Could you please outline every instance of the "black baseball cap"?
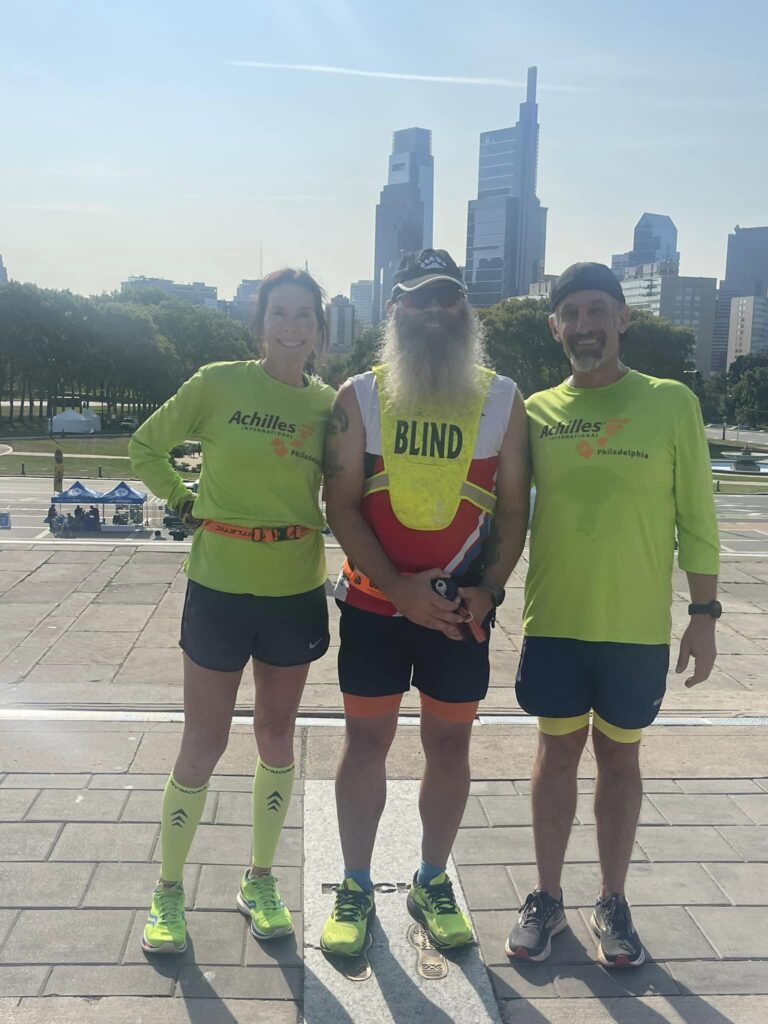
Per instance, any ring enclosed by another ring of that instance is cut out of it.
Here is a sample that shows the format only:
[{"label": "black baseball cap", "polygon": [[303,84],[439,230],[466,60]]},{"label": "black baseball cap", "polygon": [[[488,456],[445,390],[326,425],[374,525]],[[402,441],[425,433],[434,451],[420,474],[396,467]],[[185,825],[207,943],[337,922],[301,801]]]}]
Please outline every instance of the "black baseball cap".
[{"label": "black baseball cap", "polygon": [[560,275],[553,285],[551,293],[551,300],[553,311],[569,294],[579,291],[592,290],[601,291],[611,296],[623,305],[626,301],[619,281],[608,266],[595,262],[580,262],[571,265]]},{"label": "black baseball cap", "polygon": [[446,250],[429,248],[414,252],[404,253],[399,267],[393,278],[392,299],[402,292],[411,292],[437,281],[448,280],[460,287],[462,291],[466,291],[466,285],[458,266]]}]

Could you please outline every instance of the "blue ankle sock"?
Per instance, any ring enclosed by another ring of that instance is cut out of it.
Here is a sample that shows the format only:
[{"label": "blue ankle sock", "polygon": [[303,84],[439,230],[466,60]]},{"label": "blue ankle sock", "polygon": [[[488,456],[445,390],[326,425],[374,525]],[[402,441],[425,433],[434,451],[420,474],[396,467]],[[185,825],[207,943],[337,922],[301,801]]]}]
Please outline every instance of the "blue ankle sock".
[{"label": "blue ankle sock", "polygon": [[429,885],[434,878],[445,871],[445,867],[439,867],[429,863],[422,861],[416,877],[416,884],[424,886]]},{"label": "blue ankle sock", "polygon": [[364,891],[372,891],[373,885],[370,872],[370,868],[364,869],[349,869],[345,868],[344,874],[345,878],[349,878],[355,881],[358,886]]}]

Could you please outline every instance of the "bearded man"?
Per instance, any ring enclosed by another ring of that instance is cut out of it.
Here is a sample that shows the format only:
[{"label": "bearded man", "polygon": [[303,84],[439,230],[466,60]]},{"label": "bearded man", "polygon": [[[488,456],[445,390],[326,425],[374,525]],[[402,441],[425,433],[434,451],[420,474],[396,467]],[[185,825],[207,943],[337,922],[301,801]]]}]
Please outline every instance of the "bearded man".
[{"label": "bearded man", "polygon": [[525,407],[513,381],[485,368],[481,327],[469,304],[460,270],[446,251],[427,249],[405,255],[395,276],[379,366],[344,383],[337,396],[326,446],[325,482],[328,520],[347,557],[334,593],[341,611],[339,669],[346,719],[346,741],[336,780],[337,810],[345,869],[320,941],[326,952],[354,956],[362,950],[375,903],[370,868],[377,827],[386,800],[386,757],[396,731],[400,701],[412,683],[421,693],[421,742],[426,758],[419,803],[423,829],[420,864],[408,894],[408,909],[438,947],[450,948],[473,942],[472,924],[456,902],[446,868],[470,789],[469,749],[472,724],[489,680],[488,633],[507,580],[522,551],[528,518],[530,477]]}]

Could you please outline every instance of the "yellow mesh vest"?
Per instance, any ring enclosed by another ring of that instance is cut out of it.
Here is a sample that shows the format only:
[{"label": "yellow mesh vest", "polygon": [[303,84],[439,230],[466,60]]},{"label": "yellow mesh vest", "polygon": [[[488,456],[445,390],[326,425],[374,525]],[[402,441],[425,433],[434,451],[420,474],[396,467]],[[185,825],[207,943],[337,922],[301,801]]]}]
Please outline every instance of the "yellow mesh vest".
[{"label": "yellow mesh vest", "polygon": [[481,415],[494,372],[477,366],[479,386],[475,397],[459,410],[451,411],[425,408],[414,414],[394,410],[388,402],[386,384],[387,366],[373,368],[376,379],[379,403],[384,471],[369,481],[365,493],[388,489],[393,510],[398,520],[408,528],[421,531],[441,530],[448,527],[456,515],[462,497],[491,512],[495,503],[492,494],[467,483],[467,476],[472,459]]}]

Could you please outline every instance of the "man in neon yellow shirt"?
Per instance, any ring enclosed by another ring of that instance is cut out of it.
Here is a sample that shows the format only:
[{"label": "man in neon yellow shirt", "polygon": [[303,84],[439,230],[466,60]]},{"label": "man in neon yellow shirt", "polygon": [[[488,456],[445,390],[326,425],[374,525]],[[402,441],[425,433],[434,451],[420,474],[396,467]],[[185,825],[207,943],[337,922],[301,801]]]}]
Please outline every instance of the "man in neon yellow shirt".
[{"label": "man in neon yellow shirt", "polygon": [[539,717],[540,743],[532,780],[533,823],[539,877],[537,889],[528,896],[506,943],[509,956],[541,962],[551,953],[551,938],[567,926],[560,883],[565,851],[576,807],[577,769],[592,717],[592,741],[597,764],[595,812],[602,881],[590,924],[598,942],[598,959],[606,967],[639,966],[644,960],[643,946],[634,928],[624,889],[642,798],[639,753],[641,730],[655,719],[664,696],[669,655],[674,547],[677,534],[680,568],[688,572],[691,620],[681,642],[676,672],[684,672],[693,656],[696,665],[686,687],[707,680],[715,660],[715,623],[722,610],[716,600],[719,548],[708,451],[697,399],[685,385],[640,374],[619,362],[619,343],[630,316],[619,282],[607,267],[592,262],[570,266],[553,286],[550,328],[572,364],[572,376],[557,387],[532,395],[527,401],[534,481],[537,489],[525,599],[523,648],[516,680],[519,705]]}]

